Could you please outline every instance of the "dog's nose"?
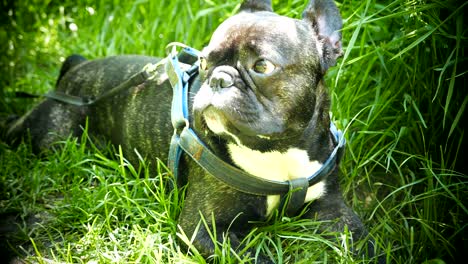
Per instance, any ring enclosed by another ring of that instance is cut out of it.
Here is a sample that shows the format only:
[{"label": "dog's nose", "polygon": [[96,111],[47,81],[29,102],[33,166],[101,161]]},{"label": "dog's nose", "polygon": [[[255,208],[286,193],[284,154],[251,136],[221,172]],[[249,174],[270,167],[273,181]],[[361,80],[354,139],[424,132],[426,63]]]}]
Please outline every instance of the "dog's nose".
[{"label": "dog's nose", "polygon": [[210,86],[213,90],[219,90],[225,88],[231,87],[234,83],[233,76],[230,74],[226,72],[221,70],[215,69],[211,77],[209,82]]}]

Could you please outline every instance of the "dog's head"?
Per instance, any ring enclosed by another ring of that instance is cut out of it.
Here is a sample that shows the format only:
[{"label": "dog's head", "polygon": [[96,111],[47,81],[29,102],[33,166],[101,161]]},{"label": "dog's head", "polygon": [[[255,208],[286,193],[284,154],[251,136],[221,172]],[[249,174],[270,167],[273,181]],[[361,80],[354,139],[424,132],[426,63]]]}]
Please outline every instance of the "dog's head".
[{"label": "dog's head", "polygon": [[326,91],[321,83],[324,74],[329,67],[334,65],[341,54],[341,17],[333,1],[311,1],[305,9],[301,20],[281,16],[272,12],[271,1],[246,1],[241,5],[239,13],[223,22],[213,34],[208,46],[203,49],[200,61],[200,72],[202,86],[195,96],[193,106],[196,129],[207,135],[211,135],[233,143],[245,145],[253,149],[270,149],[286,144],[292,144],[302,137],[307,127],[323,124],[328,130],[328,97],[323,95]]}]

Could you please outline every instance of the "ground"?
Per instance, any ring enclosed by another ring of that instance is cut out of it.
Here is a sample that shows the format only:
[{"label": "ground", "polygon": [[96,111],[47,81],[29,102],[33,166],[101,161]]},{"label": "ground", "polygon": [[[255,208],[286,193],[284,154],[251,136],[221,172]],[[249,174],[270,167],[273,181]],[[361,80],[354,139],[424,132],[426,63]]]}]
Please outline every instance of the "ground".
[{"label": "ground", "polygon": [[[466,199],[468,193],[465,161],[466,141],[465,133],[467,96],[466,71],[462,66],[466,62],[467,30],[463,22],[467,4],[454,1],[351,1],[337,1],[344,19],[343,38],[344,55],[327,74],[326,79],[332,98],[332,115],[337,126],[344,130],[348,142],[344,159],[341,165],[343,192],[347,201],[366,223],[380,253],[391,263],[456,263],[467,246],[466,221],[468,214]],[[95,148],[89,138],[85,137],[56,143],[50,151],[41,155],[32,155],[28,142],[12,148],[3,139],[0,143],[0,226],[1,250],[30,262],[64,262],[105,263],[109,262],[200,263],[205,262],[194,249],[184,250],[176,240],[190,241],[177,227],[177,219],[183,199],[183,189],[166,190],[171,178],[163,164],[155,160],[147,161],[146,166],[157,166],[158,175],[149,174],[149,170],[136,171],[124,158],[118,148]],[[172,41],[183,42],[201,50],[214,28],[239,7],[239,1],[198,0],[192,1],[140,1],[120,3],[116,1],[26,1],[0,2],[0,118],[4,125],[10,116],[23,114],[41,99],[25,98],[24,93],[40,95],[53,88],[62,62],[70,54],[78,53],[90,58],[121,54],[165,55],[165,46]],[[334,243],[327,235],[313,232],[319,223],[277,216],[250,233],[244,244],[268,255],[279,263],[309,263],[313,262],[368,263],[348,252],[352,242],[344,236]],[[295,0],[285,2],[273,1],[273,8],[281,14],[299,18],[306,2]],[[246,258],[229,250],[228,244],[219,245],[215,262],[226,263]]]}]

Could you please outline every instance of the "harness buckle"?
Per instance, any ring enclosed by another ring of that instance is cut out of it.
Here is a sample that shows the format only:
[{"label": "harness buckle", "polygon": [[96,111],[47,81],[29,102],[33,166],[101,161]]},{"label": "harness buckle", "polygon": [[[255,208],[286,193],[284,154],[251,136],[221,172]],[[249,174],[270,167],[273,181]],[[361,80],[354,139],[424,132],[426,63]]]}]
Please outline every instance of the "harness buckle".
[{"label": "harness buckle", "polygon": [[285,211],[286,215],[290,216],[295,214],[300,208],[304,206],[307,193],[309,187],[309,183],[307,178],[295,178],[297,179],[288,180],[289,187],[289,191],[283,198],[283,204]]}]

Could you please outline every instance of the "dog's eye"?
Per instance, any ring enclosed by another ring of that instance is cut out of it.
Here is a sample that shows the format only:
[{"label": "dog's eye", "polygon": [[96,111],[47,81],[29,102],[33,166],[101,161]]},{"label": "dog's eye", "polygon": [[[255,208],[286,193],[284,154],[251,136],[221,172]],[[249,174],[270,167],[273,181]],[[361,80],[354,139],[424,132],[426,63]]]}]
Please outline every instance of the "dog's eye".
[{"label": "dog's eye", "polygon": [[268,74],[274,71],[275,69],[275,68],[274,64],[269,61],[264,59],[260,59],[254,64],[253,69],[256,73],[267,74]]},{"label": "dog's eye", "polygon": [[199,60],[200,61],[199,68],[200,70],[205,71],[207,68],[207,62],[206,58],[202,57],[200,57]]}]

